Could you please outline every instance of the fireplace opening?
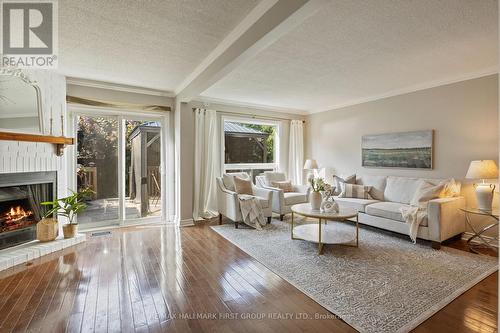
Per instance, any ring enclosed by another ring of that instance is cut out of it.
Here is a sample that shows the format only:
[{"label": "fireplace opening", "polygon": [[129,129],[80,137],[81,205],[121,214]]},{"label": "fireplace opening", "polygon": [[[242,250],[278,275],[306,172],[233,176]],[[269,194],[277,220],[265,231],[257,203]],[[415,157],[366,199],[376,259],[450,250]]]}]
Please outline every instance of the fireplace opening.
[{"label": "fireplace opening", "polygon": [[12,231],[18,229],[24,228],[37,223],[37,222],[31,209],[28,198],[21,200],[16,200],[0,203],[0,232]]},{"label": "fireplace opening", "polygon": [[53,200],[56,189],[56,172],[35,172],[33,173],[22,173],[0,174],[0,249],[16,245],[36,239],[36,224],[46,215],[48,208],[42,205],[41,202]]}]

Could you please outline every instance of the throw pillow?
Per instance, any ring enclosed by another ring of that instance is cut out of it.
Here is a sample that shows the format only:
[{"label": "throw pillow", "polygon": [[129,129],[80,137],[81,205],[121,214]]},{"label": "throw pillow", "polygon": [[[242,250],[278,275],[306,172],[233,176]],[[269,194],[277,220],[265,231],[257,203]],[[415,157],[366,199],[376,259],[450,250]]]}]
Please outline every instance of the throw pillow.
[{"label": "throw pillow", "polygon": [[234,176],[236,177],[233,177],[235,188],[235,192],[239,194],[242,194],[253,195],[252,183],[251,180],[247,180],[239,178],[240,177]]},{"label": "throw pillow", "polygon": [[223,178],[222,180],[224,185],[226,189],[231,191],[235,191],[234,181],[233,179],[234,177],[230,175],[226,174],[223,174]]},{"label": "throw pillow", "polygon": [[450,178],[452,179],[447,180],[442,191],[439,195],[439,197],[443,198],[456,197],[460,195],[461,189],[461,183],[456,181],[454,178]]},{"label": "throw pillow", "polygon": [[294,188],[291,182],[289,181],[273,181],[272,183],[271,181],[271,186],[283,190],[284,193],[294,192]]},{"label": "throw pillow", "polygon": [[241,179],[249,180],[250,178],[248,174],[243,172],[239,172],[241,173],[224,173],[222,179],[224,185],[226,189],[227,189],[234,192],[235,190],[234,179],[235,177],[239,177]]},{"label": "throw pillow", "polygon": [[354,184],[356,184],[356,175],[354,174],[344,178],[334,175],[333,176],[333,185],[335,189],[334,190],[333,195],[340,195],[341,191],[341,183]]},{"label": "throw pillow", "polygon": [[341,183],[341,192],[338,197],[345,198],[350,198],[369,199],[373,199],[369,193],[372,187],[370,186],[351,184],[345,183]]},{"label": "throw pillow", "polygon": [[433,199],[438,198],[440,194],[445,186],[445,183],[440,183],[436,185],[424,180],[422,180],[413,197],[410,203],[411,206],[419,206],[423,203],[425,203]]}]

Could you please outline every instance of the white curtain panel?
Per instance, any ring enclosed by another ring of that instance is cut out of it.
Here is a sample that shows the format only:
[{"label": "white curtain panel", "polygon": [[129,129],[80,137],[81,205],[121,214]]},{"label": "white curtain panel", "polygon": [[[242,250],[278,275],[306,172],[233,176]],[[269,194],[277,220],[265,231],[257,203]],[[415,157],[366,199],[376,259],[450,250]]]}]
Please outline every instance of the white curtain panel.
[{"label": "white curtain panel", "polygon": [[290,126],[289,153],[289,169],[288,173],[291,181],[295,184],[302,184],[303,175],[304,155],[303,122],[300,120],[292,120]]},{"label": "white curtain panel", "polygon": [[193,218],[197,220],[201,219],[212,218],[218,215],[216,193],[216,178],[219,172],[219,157],[220,159],[219,146],[217,143],[218,134],[217,127],[217,116],[215,110],[195,109],[195,154],[194,177],[194,199]]}]

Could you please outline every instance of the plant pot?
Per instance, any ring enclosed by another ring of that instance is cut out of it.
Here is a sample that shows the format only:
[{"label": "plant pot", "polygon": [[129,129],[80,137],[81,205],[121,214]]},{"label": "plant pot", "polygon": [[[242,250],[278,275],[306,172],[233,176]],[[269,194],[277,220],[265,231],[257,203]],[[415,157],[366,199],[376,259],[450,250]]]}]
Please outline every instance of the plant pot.
[{"label": "plant pot", "polygon": [[74,238],[78,231],[78,225],[76,224],[66,224],[61,228],[63,228],[63,232],[64,236],[65,239],[70,238]]},{"label": "plant pot", "polygon": [[314,191],[310,193],[310,201],[311,209],[314,210],[320,210],[322,200],[322,196],[320,192],[314,192]]},{"label": "plant pot", "polygon": [[57,220],[53,218],[44,218],[36,224],[36,231],[37,239],[41,242],[46,242],[55,240],[57,238],[59,229]]}]

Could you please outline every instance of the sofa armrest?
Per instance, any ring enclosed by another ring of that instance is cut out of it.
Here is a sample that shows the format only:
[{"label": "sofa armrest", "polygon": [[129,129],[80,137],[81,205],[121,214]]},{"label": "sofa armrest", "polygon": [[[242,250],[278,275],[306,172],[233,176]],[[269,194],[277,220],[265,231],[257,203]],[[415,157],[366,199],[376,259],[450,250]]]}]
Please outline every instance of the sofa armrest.
[{"label": "sofa armrest", "polygon": [[465,207],[466,202],[464,197],[454,197],[450,198],[441,198],[428,201],[428,219],[429,235],[432,241],[441,242],[465,231],[465,215],[460,209]]}]

